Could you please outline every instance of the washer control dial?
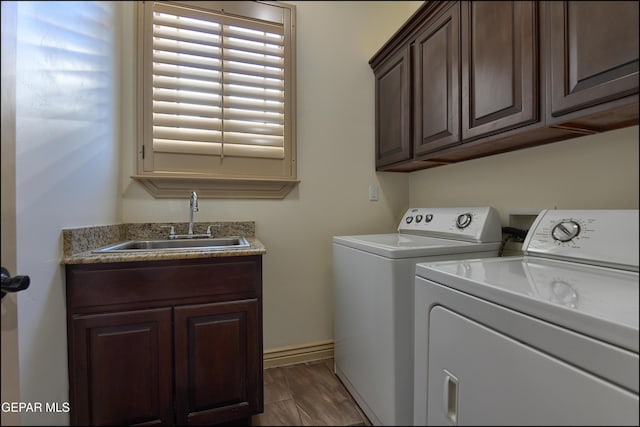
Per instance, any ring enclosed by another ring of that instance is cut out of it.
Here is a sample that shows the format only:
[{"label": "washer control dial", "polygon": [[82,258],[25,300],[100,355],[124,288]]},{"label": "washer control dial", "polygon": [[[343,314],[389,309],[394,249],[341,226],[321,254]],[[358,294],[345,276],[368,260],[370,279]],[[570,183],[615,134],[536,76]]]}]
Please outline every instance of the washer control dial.
[{"label": "washer control dial", "polygon": [[552,237],[556,240],[562,242],[567,242],[579,235],[580,231],[580,225],[576,221],[569,220],[563,221],[553,227],[552,232]]},{"label": "washer control dial", "polygon": [[460,229],[464,229],[468,227],[471,223],[472,221],[472,217],[471,213],[465,213],[458,216],[456,222],[456,226]]}]

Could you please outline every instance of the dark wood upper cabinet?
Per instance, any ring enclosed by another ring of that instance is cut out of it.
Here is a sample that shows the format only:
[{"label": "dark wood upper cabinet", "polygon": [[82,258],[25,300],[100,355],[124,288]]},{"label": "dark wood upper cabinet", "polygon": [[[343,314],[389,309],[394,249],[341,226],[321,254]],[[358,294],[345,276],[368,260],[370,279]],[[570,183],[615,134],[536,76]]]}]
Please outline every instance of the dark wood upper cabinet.
[{"label": "dark wood upper cabinet", "polygon": [[546,3],[549,44],[549,99],[548,120],[553,123],[563,120],[561,116],[638,93],[639,46],[638,41],[639,13],[638,2],[634,1],[564,1]]},{"label": "dark wood upper cabinet", "polygon": [[[425,2],[369,61],[376,78],[376,170],[408,172],[563,140],[638,124],[638,2],[443,1]],[[414,141],[407,149],[407,139]]]},{"label": "dark wood upper cabinet", "polygon": [[540,118],[538,104],[539,95],[538,76],[539,65],[538,52],[538,22],[537,3],[528,1],[471,1],[461,3],[462,101],[462,139],[467,140],[536,122]]},{"label": "dark wood upper cabinet", "polygon": [[374,70],[375,78],[376,104],[376,166],[380,167],[410,159],[412,155],[411,147],[410,118],[411,111],[410,106],[411,99],[410,88],[410,58],[408,49],[404,48],[390,57]]},{"label": "dark wood upper cabinet", "polygon": [[413,102],[414,120],[414,154],[418,156],[459,143],[460,137],[459,66],[459,5],[453,5],[440,17],[428,25],[416,38],[412,46],[412,54],[414,69],[414,98]]}]

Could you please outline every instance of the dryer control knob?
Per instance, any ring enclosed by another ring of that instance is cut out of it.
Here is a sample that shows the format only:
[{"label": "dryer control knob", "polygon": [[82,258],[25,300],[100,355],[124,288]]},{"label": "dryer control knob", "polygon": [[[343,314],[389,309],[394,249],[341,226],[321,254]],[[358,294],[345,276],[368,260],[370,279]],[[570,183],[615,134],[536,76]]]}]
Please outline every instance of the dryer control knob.
[{"label": "dryer control knob", "polygon": [[456,221],[456,225],[459,229],[463,229],[467,227],[471,224],[472,220],[472,216],[470,213],[466,213],[458,216]]},{"label": "dryer control knob", "polygon": [[564,221],[553,227],[552,231],[552,235],[555,240],[562,242],[567,242],[579,235],[580,231],[580,226],[577,222],[573,221]]}]

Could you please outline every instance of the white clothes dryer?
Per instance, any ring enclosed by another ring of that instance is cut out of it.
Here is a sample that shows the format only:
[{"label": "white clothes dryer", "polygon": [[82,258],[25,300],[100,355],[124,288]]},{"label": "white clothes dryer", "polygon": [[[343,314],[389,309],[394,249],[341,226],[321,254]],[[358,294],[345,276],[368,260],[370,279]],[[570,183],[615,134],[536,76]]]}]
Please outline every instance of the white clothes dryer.
[{"label": "white clothes dryer", "polygon": [[422,425],[638,425],[639,326],[638,277],[638,210],[545,210],[538,215],[523,244],[524,256],[428,263],[416,265],[415,293],[414,424]]},{"label": "white clothes dryer", "polygon": [[409,425],[413,420],[413,320],[415,264],[419,262],[451,259],[493,257],[497,255],[502,237],[499,216],[492,207],[474,207],[470,208],[410,208],[400,222],[397,233],[347,236],[334,236],[333,241],[334,306],[334,358],[336,374],[374,425]]}]

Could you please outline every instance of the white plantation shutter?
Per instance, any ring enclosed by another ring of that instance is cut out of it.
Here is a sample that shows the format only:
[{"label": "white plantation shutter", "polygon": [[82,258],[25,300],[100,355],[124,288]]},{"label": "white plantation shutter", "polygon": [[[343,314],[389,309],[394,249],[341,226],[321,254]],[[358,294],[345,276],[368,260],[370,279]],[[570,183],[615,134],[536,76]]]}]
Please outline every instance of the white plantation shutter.
[{"label": "white plantation shutter", "polygon": [[137,131],[136,174],[131,176],[155,197],[182,198],[197,190],[199,197],[226,198],[284,198],[299,182],[296,176],[295,72],[295,5],[273,1],[183,1],[138,1],[137,83],[136,104]]},{"label": "white plantation shutter", "polygon": [[162,3],[153,3],[152,30],[152,148],[155,153],[177,153],[205,155],[281,159],[285,158],[285,84],[284,31],[282,26]]}]

